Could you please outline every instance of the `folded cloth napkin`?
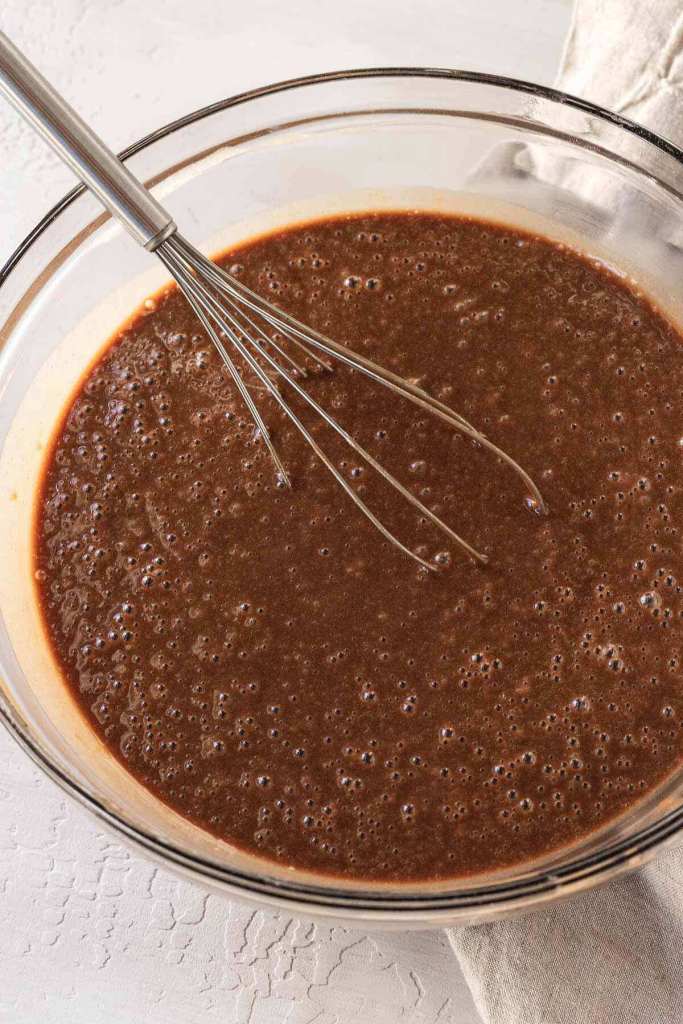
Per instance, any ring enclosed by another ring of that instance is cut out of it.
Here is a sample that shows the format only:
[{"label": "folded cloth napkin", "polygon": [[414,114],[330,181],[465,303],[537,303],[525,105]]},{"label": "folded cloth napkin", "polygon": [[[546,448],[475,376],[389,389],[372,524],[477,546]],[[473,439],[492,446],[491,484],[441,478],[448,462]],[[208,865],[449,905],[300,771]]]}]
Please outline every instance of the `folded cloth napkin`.
[{"label": "folded cloth napkin", "polygon": [[683,847],[665,852],[638,872],[567,902],[511,920],[450,931],[449,937],[484,1024],[681,1024],[683,1020]]},{"label": "folded cloth napkin", "polygon": [[[683,1024],[683,844],[666,851],[636,873],[569,901],[516,919],[449,931],[449,936],[484,1024]],[[565,91],[587,98],[644,124],[683,148],[683,0],[577,0],[557,85]]]}]

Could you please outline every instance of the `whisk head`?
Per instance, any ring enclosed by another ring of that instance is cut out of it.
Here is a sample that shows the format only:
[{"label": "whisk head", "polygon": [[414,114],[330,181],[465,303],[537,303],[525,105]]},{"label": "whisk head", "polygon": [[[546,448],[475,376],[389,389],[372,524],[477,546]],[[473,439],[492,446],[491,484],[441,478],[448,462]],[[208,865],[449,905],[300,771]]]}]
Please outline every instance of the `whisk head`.
[{"label": "whisk head", "polygon": [[429,571],[438,568],[410,549],[383,524],[339,471],[283,396],[277,384],[280,380],[303,400],[354,451],[410,504],[477,562],[485,564],[489,557],[477,550],[434,513],[385,468],[306,391],[301,382],[307,371],[280,342],[287,343],[327,369],[332,370],[335,361],[354,369],[439,418],[502,460],[519,476],[527,490],[527,502],[538,514],[546,511],[541,493],[527,472],[513,459],[461,416],[420,388],[350,349],[306,326],[253,291],[203,255],[176,232],[160,244],[155,251],[175,280],[204,328],[236,386],[271,456],[282,485],[291,486],[291,481],[251,392],[235,361],[236,355],[274,399],[314,452],[359,509],[388,541]]}]

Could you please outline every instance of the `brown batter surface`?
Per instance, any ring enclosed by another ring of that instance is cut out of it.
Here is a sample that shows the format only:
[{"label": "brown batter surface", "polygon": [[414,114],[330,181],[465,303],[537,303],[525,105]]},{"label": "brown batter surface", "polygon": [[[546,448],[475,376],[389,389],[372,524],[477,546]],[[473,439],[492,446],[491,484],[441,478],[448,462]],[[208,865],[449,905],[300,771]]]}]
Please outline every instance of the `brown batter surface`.
[{"label": "brown batter surface", "polygon": [[362,879],[407,880],[453,877],[518,863],[578,839],[619,814],[682,763],[681,697],[683,376],[682,341],[669,322],[626,282],[563,246],[488,223],[425,213],[381,213],[319,221],[255,240],[222,260],[241,279],[310,324],[418,383],[463,415],[523,464],[540,486],[551,514],[534,515],[520,480],[486,451],[386,390],[345,370],[314,372],[305,387],[438,514],[491,558],[486,568],[475,567],[311,416],[302,414],[350,482],[405,541],[440,567],[430,574],[390,546],[359,513],[263,390],[255,393],[295,483],[292,491],[278,487],[271,460],[210,344],[177,290],[168,289],[123,328],[85,378],[56,434],[36,510],[36,575],[48,633],[68,685],[91,726],[138,779],[181,814],[243,848],[297,867]]}]

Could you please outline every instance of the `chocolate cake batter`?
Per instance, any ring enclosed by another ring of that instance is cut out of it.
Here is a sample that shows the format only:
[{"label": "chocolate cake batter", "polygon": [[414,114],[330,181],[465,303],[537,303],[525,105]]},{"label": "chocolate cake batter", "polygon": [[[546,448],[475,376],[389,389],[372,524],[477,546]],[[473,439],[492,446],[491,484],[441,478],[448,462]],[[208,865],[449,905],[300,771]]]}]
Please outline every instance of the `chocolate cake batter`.
[{"label": "chocolate cake batter", "polygon": [[472,422],[521,463],[539,485],[551,512],[535,515],[518,477],[480,447],[381,387],[340,367],[332,375],[314,368],[306,386],[382,463],[491,560],[484,569],[471,563],[291,398],[337,465],[387,524],[440,570],[429,574],[388,544],[363,518],[262,389],[254,392],[294,481],[294,490],[279,487],[268,453],[202,329],[175,288],[164,291],[126,324],[83,380],[55,436],[37,505],[34,567],[47,630],[66,682],[91,726],[137,778],[179,813],[242,848],[296,867],[361,879],[404,881],[453,877],[513,865],[578,839],[618,815],[681,764],[681,727],[683,342],[670,323],[626,281],[563,246],[493,224],[426,213],[377,213],[316,222],[257,239],[222,257],[230,272],[304,321],[418,383]]}]

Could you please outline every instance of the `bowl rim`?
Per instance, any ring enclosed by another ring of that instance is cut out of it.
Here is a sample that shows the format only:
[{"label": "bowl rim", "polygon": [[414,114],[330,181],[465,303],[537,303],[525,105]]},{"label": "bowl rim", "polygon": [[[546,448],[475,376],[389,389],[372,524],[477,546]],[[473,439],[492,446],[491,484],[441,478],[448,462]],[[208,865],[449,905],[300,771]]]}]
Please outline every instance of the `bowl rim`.
[{"label": "bowl rim", "polygon": [[[494,86],[532,95],[593,115],[651,144],[683,164],[683,150],[668,140],[640,124],[597,104],[561,90],[522,79],[482,72],[434,67],[389,66],[338,70],[287,79],[232,95],[196,109],[163,125],[132,143],[117,154],[123,162],[155,142],[195,122],[235,106],[260,98],[292,89],[331,82],[363,78],[406,77],[445,79]],[[57,217],[88,188],[80,183],[64,195],[37,223],[22,240],[0,268],[0,287],[32,245]]]},{"label": "bowl rim", "polygon": [[[199,881],[213,880],[235,894],[292,908],[296,905],[323,913],[341,912],[351,917],[389,921],[421,916],[436,919],[470,913],[519,908],[598,884],[606,874],[610,878],[635,867],[683,828],[683,806],[672,810],[627,839],[613,841],[596,851],[549,870],[530,871],[520,878],[441,892],[414,893],[387,889],[347,888],[336,888],[334,875],[326,885],[269,877],[265,859],[262,872],[227,868],[210,859],[192,854],[133,825],[110,810],[84,786],[67,775],[32,738],[28,728],[0,694],[0,721],[37,766],[70,796],[113,829],[163,862],[185,869]],[[526,80],[459,69],[399,66],[339,70],[284,80],[229,96],[174,119],[125,148],[118,155],[124,161],[171,134],[217,113],[262,97],[303,87],[366,78],[433,78],[491,86],[534,96],[592,115],[654,146],[683,165],[683,151],[668,140],[637,123],[582,98]],[[80,183],[61,198],[38,222],[13,251],[0,270],[0,289],[45,230],[88,189]],[[453,879],[456,886],[465,880]]]}]

